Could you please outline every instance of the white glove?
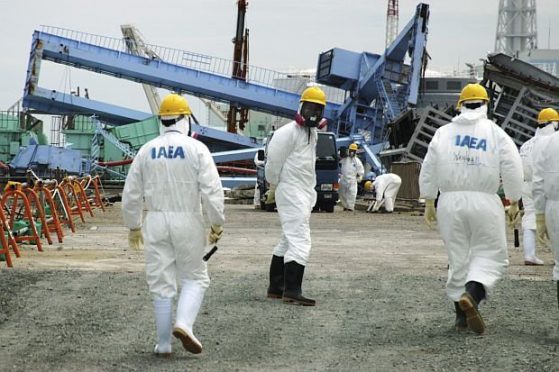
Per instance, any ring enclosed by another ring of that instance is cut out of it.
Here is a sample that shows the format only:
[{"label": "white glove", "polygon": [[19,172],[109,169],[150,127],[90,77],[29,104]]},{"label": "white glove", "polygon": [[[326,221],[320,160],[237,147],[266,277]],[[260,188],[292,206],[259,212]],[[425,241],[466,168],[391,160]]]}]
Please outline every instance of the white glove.
[{"label": "white glove", "polygon": [[266,200],[265,199],[265,204],[271,204],[275,203],[275,185],[272,185],[270,184],[268,189],[265,194]]},{"label": "white glove", "polygon": [[510,205],[506,212],[508,224],[511,229],[514,229],[520,218],[520,213],[518,201],[513,201]]},{"label": "white glove", "polygon": [[432,229],[437,221],[436,211],[434,203],[435,201],[432,199],[426,199],[425,203],[424,218],[425,221],[428,226],[428,227]]},{"label": "white glove", "polygon": [[142,233],[140,229],[136,229],[138,230],[130,230],[128,236],[129,247],[134,250],[137,251],[143,249],[143,245],[144,245]]},{"label": "white glove", "polygon": [[223,232],[223,227],[220,225],[211,225],[210,232],[208,237],[209,243],[214,244],[218,242],[222,236]]}]

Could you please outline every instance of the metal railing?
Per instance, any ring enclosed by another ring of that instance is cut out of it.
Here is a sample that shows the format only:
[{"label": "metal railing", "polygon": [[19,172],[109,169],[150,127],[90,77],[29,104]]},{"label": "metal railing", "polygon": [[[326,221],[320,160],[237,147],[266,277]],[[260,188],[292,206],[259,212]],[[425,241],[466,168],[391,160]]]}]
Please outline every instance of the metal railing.
[{"label": "metal railing", "polygon": [[[147,43],[144,46],[155,53],[161,61],[199,71],[207,72],[213,74],[230,78],[232,75],[234,63],[239,63],[229,59],[209,56],[173,48],[164,47]],[[103,36],[57,27],[53,26],[41,25],[41,32],[62,37],[89,44],[130,54],[124,39]],[[258,85],[277,89],[276,81],[289,78],[294,74],[284,73],[256,66],[248,65],[248,74],[246,78],[247,82]],[[328,100],[337,103],[343,102],[345,95],[345,91],[337,89],[340,92],[330,93]]]}]

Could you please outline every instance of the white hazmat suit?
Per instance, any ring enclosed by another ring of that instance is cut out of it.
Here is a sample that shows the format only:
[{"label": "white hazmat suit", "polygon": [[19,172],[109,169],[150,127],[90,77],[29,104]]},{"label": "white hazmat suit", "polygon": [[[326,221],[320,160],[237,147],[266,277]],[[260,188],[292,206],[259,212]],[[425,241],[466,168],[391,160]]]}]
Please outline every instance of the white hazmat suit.
[{"label": "white hazmat suit", "polygon": [[507,199],[518,201],[521,196],[523,178],[521,160],[515,144],[503,130],[487,118],[487,105],[475,109],[462,109],[462,113],[453,119],[451,123],[438,129],[431,142],[421,170],[419,180],[421,197],[434,200],[440,190],[437,214],[438,226],[447,250],[449,259],[449,268],[447,286],[447,295],[455,302],[459,301],[466,283],[471,281],[481,283],[488,294],[504,273],[508,264],[504,207],[497,194],[501,178]]},{"label": "white hazmat suit", "polygon": [[524,214],[522,220],[523,235],[524,255],[525,264],[543,264],[543,262],[536,257],[536,221],[534,204],[532,196],[532,191],[533,159],[541,152],[542,140],[554,133],[555,129],[552,124],[547,126],[536,130],[535,136],[523,144],[520,149],[520,155],[522,159],[523,166],[524,180],[522,195],[522,199],[524,210]]},{"label": "white hazmat suit", "polygon": [[395,203],[402,181],[398,175],[391,173],[386,173],[388,174],[383,174],[376,177],[373,183],[374,188],[376,193],[376,200],[373,206],[373,211],[378,211],[383,204],[387,212],[393,212]]},{"label": "white hazmat suit", "polygon": [[[177,309],[176,326],[186,330],[193,339],[192,328],[210,280],[207,273],[206,263],[202,260],[207,243],[201,205],[201,200],[211,225],[222,225],[224,221],[224,196],[219,176],[210,152],[204,144],[185,135],[180,122],[164,129],[164,133],[143,145],[134,159],[128,174],[122,196],[122,208],[125,225],[132,230],[141,227],[145,243],[146,277],[150,293],[154,296],[154,303],[159,342],[159,352],[170,352],[170,323],[172,299],[177,293],[177,278],[182,287]],[[144,223],[141,221],[145,202],[147,212]]]},{"label": "white hazmat suit", "polygon": [[[260,191],[258,187],[258,182],[256,182],[254,191],[253,204],[255,208],[260,208],[261,202],[261,198]],[[259,160],[258,157],[258,152],[256,152],[254,159],[254,163],[256,167],[260,166],[264,164],[264,160]]]},{"label": "white hazmat suit", "polygon": [[349,155],[341,160],[341,171],[339,195],[341,203],[345,209],[354,210],[358,187],[358,183],[364,174],[364,168],[362,163],[358,157]]},{"label": "white hazmat suit", "polygon": [[559,281],[559,161],[559,131],[541,141],[541,152],[534,158],[533,171],[533,188],[532,192],[536,214],[545,214],[545,219],[547,230],[551,243],[555,261],[553,273],[553,280]]},{"label": "white hazmat suit", "polygon": [[265,171],[267,181],[272,185],[276,186],[275,193],[275,200],[282,227],[282,236],[273,254],[284,258],[285,263],[294,261],[301,265],[306,266],[310,254],[311,244],[310,227],[309,222],[312,209],[316,202],[317,196],[315,189],[316,181],[315,165],[316,155],[317,129],[304,127],[293,121],[276,130],[268,144]]}]

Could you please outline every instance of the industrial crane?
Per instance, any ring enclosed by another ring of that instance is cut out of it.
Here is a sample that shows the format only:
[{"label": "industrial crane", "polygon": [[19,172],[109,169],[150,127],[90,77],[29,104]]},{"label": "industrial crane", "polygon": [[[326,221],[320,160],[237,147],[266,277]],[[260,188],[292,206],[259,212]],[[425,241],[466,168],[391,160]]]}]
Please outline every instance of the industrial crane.
[{"label": "industrial crane", "polygon": [[[121,30],[127,48],[130,53],[148,58],[152,60],[162,60],[155,51],[153,51],[145,41],[137,27],[129,24],[127,25],[121,25]],[[142,84],[151,111],[154,115],[158,114],[161,99],[157,90],[154,86],[147,84]],[[214,102],[206,99],[201,99],[212,112],[223,122],[227,122],[227,118],[223,114]]]},{"label": "industrial crane", "polygon": [[390,44],[394,41],[398,34],[399,9],[398,0],[388,0],[387,12],[386,27],[386,48],[388,48]]},{"label": "industrial crane", "polygon": [[[248,1],[244,0],[237,0],[237,20],[236,33],[233,39],[234,46],[232,78],[244,81],[246,80],[248,69],[248,46],[249,32],[248,28],[245,28],[245,18]],[[248,116],[249,112],[248,108],[239,106],[231,101],[227,119],[227,131],[233,133],[237,133],[237,128],[242,131],[249,119]]]},{"label": "industrial crane", "polygon": [[[133,54],[156,60],[160,59],[156,53],[146,46],[144,40],[139,31],[135,26],[128,24],[124,25],[121,25],[121,29],[127,49]],[[147,84],[142,84],[142,87],[145,93],[151,111],[155,116],[158,113],[161,100],[156,88],[154,86]]]},{"label": "industrial crane", "polygon": [[[287,77],[271,70],[254,67],[244,71],[246,78],[231,77],[235,63],[222,59],[170,48],[151,46],[161,59],[157,60],[132,54],[122,48],[122,40],[52,27],[45,27],[40,31],[34,31],[24,91],[24,106],[42,113],[54,113],[69,112],[98,115],[101,120],[106,120],[117,125],[145,119],[147,114],[100,102],[76,97],[71,98],[55,90],[43,88],[38,85],[41,61],[45,60],[154,86],[214,100],[226,102],[283,117],[293,118],[299,105],[299,94],[279,89],[275,85],[276,81]],[[429,11],[429,5],[419,3],[412,18],[382,54],[350,51],[336,47],[319,55],[316,82],[345,92],[343,101],[337,101],[330,95],[323,115],[329,120],[328,130],[337,134],[339,146],[357,142],[363,149],[367,161],[374,170],[381,173],[386,171],[376,155],[387,146],[387,125],[417,104],[422,70],[425,66]],[[203,136],[232,145],[218,157],[214,153],[214,161],[221,162],[252,159],[259,145],[243,136],[200,126],[197,130]]]}]

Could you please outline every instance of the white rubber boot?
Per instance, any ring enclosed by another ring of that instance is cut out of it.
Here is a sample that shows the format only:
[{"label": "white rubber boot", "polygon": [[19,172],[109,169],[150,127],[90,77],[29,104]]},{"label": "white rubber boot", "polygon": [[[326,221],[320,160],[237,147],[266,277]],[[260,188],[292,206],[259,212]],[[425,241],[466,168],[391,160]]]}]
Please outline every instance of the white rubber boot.
[{"label": "white rubber boot", "polygon": [[160,298],[156,297],[153,302],[157,336],[157,344],[155,347],[155,353],[159,356],[170,356],[171,352],[171,338],[172,316],[172,298]]},{"label": "white rubber boot", "polygon": [[536,256],[536,231],[531,229],[523,229],[524,257],[524,265],[539,266],[544,265],[544,262]]},{"label": "white rubber boot", "polygon": [[197,354],[202,352],[202,345],[198,339],[193,335],[193,326],[201,306],[205,292],[205,288],[202,287],[195,282],[188,280],[182,281],[182,287],[178,303],[176,322],[173,331],[173,335],[181,341],[184,349],[192,353]]}]

